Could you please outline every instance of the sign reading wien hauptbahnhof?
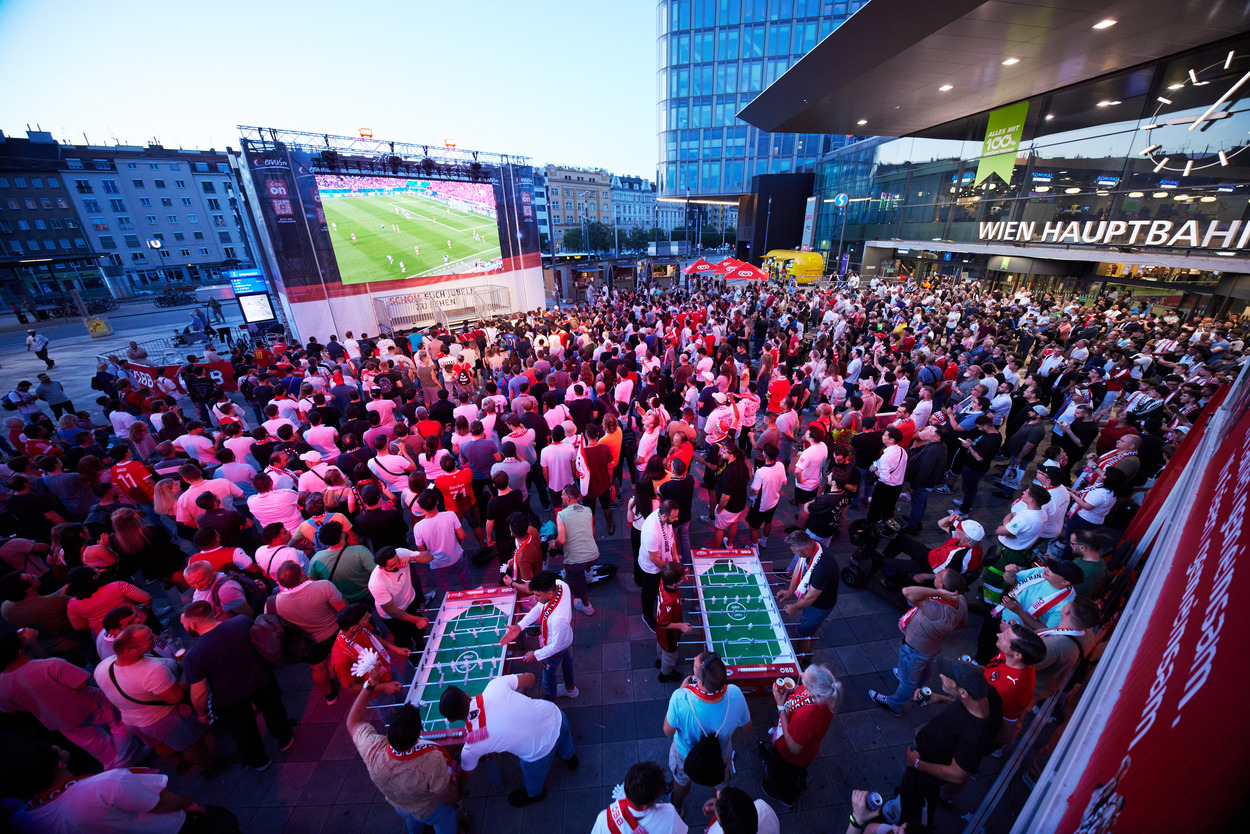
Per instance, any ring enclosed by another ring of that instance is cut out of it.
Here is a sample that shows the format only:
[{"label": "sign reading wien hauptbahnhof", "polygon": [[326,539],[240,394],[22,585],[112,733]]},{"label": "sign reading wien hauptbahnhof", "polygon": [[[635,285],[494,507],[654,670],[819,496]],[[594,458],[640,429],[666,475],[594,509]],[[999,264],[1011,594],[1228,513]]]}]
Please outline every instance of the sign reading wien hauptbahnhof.
[{"label": "sign reading wien hauptbahnhof", "polygon": [[1241,221],[1200,223],[1194,219],[1180,223],[1164,220],[1072,221],[1036,222],[1014,221],[979,223],[978,237],[979,241],[999,241],[1020,243],[1153,246],[1169,248],[1202,248],[1223,250],[1244,249],[1250,244],[1250,221]]}]

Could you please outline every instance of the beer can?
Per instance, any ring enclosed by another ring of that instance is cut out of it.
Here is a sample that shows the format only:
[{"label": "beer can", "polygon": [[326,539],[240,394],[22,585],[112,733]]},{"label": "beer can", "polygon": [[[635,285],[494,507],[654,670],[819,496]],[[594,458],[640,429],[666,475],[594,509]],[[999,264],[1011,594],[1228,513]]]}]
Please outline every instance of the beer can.
[{"label": "beer can", "polygon": [[925,686],[920,689],[919,705],[923,706],[926,705],[928,700],[930,699],[933,693],[931,687]]},{"label": "beer can", "polygon": [[868,806],[871,811],[879,811],[883,805],[883,796],[878,792],[874,791],[869,793],[867,798]]},{"label": "beer can", "polygon": [[960,656],[959,661],[969,663],[973,662],[973,657],[967,654],[965,654]]}]

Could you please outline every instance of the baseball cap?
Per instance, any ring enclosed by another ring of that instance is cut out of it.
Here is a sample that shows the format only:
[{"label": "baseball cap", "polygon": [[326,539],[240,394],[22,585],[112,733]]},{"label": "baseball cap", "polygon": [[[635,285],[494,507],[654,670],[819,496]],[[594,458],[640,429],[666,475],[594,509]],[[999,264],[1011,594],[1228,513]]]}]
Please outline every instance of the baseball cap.
[{"label": "baseball cap", "polygon": [[320,452],[316,450],[311,450],[301,454],[299,457],[306,463],[313,465],[321,462],[322,456]]},{"label": "baseball cap", "polygon": [[366,484],[361,490],[361,497],[364,502],[368,504],[373,504],[381,499],[381,493],[378,487],[373,484]]},{"label": "baseball cap", "polygon": [[1051,465],[1043,465],[1038,468],[1038,474],[1046,474],[1053,486],[1064,483],[1066,479],[1061,468]]},{"label": "baseball cap", "polygon": [[1043,417],[1048,417],[1050,413],[1049,409],[1045,406],[1039,404],[1032,407],[1032,411],[1039,415]]},{"label": "baseball cap", "polygon": [[989,687],[982,669],[974,663],[952,659],[947,657],[938,657],[937,662],[937,667],[939,674],[951,679],[961,689],[967,692],[969,696],[976,700],[986,697]]},{"label": "baseball cap", "polygon": [[715,401],[722,404],[726,402],[727,398],[726,394],[722,392],[715,392],[712,396]]},{"label": "baseball cap", "polygon": [[967,519],[959,522],[959,530],[967,536],[972,541],[980,541],[984,538],[985,532],[984,528],[978,521]]},{"label": "baseball cap", "polygon": [[1050,569],[1052,573],[1056,574],[1066,580],[1071,584],[1076,585],[1084,580],[1084,574],[1080,567],[1071,561],[1049,558],[1046,562],[1046,567]]}]

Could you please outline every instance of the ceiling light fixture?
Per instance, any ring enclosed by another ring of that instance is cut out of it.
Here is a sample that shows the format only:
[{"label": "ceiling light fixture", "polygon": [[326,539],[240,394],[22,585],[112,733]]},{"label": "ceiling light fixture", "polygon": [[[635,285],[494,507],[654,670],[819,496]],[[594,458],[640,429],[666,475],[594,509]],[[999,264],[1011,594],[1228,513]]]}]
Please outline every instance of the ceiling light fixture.
[{"label": "ceiling light fixture", "polygon": [[1032,189],[1034,192],[1041,193],[1050,192],[1050,186],[1043,185],[1041,186],[1036,186]]},{"label": "ceiling light fixture", "polygon": [[1200,202],[1206,203],[1215,202],[1218,200],[1215,196],[1204,196],[1200,198]]},{"label": "ceiling light fixture", "polygon": [[1092,27],[1093,29],[1100,30],[1104,30],[1116,25],[1117,21],[1114,19],[1104,19]]},{"label": "ceiling light fixture", "polygon": [[1001,64],[1005,66],[1011,66],[1016,64],[1020,62],[1019,58],[1012,57],[1002,61]]},{"label": "ceiling light fixture", "polygon": [[1104,100],[1097,103],[1096,107],[1104,107],[1120,105],[1122,102],[1118,100]]},{"label": "ceiling light fixture", "polygon": [[1045,116],[1045,120],[1052,120],[1055,118],[1053,114],[1048,114]]},{"label": "ceiling light fixture", "polygon": [[939,91],[945,92],[953,89],[953,85],[949,84],[945,84],[939,87]]},{"label": "ceiling light fixture", "polygon": [[1140,191],[1134,191],[1127,194],[1128,198],[1137,199],[1144,197],[1144,193]]},{"label": "ceiling light fixture", "polygon": [[857,121],[857,125],[862,126],[863,126],[867,124],[867,120],[863,119],[861,119]]},{"label": "ceiling light fixture", "polygon": [[1168,192],[1164,191],[1158,191],[1151,194],[1152,198],[1158,199],[1162,199],[1168,197]]},{"label": "ceiling light fixture", "polygon": [[1078,187],[1070,187],[1064,190],[1066,194],[1075,194],[1080,193],[1081,189]]}]

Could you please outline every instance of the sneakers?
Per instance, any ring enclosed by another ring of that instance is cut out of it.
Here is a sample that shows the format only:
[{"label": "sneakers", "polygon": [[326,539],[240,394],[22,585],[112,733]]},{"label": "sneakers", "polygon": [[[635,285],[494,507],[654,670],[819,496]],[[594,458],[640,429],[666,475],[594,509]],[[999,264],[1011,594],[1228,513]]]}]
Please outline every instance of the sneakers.
[{"label": "sneakers", "polygon": [[766,536],[761,536],[758,543],[760,550],[766,549],[768,545],[768,540]]},{"label": "sneakers", "polygon": [[576,610],[588,616],[593,616],[595,612],[593,605],[584,604],[580,599],[574,599],[573,606]]},{"label": "sneakers", "polygon": [[868,693],[870,700],[877,706],[887,711],[896,716],[901,716],[901,712],[895,709],[888,701],[887,696],[874,690],[870,689]]},{"label": "sneakers", "polygon": [[956,507],[948,509],[948,514],[955,515],[962,519],[968,518],[968,514],[962,511],[959,508]]},{"label": "sneakers", "polygon": [[760,548],[758,544],[753,544],[749,547],[753,555],[758,559],[760,555]]},{"label": "sneakers", "polygon": [[574,771],[578,769],[580,765],[580,759],[576,753],[568,759],[564,760],[566,765],[570,771]]},{"label": "sneakers", "polygon": [[327,707],[335,705],[339,699],[340,689],[336,684],[332,692],[330,695],[324,695],[324,700]]},{"label": "sneakers", "polygon": [[658,681],[662,683],[671,683],[680,681],[684,678],[680,672],[674,671],[667,674],[661,673],[657,675]]},{"label": "sneakers", "polygon": [[289,734],[287,741],[280,746],[280,750],[284,752],[289,751],[293,745],[295,740],[295,736],[299,726],[299,721],[296,719],[291,719]]},{"label": "sneakers", "polygon": [[536,796],[530,797],[523,786],[509,793],[508,800],[513,807],[523,807],[527,805],[541,801],[546,798],[547,792],[545,788]]},{"label": "sneakers", "polygon": [[558,684],[556,693],[557,697],[567,697],[571,699],[576,699],[580,693],[576,686],[570,689],[563,684]]},{"label": "sneakers", "polygon": [[900,494],[899,499],[906,502],[911,503],[912,496],[910,492],[904,492]]},{"label": "sneakers", "polygon": [[251,772],[257,772],[257,773],[266,771],[272,764],[272,759],[266,758],[263,764],[255,765],[249,765],[245,764],[241,765],[243,770]]},{"label": "sneakers", "polygon": [[933,491],[943,494],[952,494],[952,488],[944,484],[934,488]]},{"label": "sneakers", "polygon": [[644,619],[644,625],[653,635],[656,634],[656,628],[654,624],[648,622]]}]

